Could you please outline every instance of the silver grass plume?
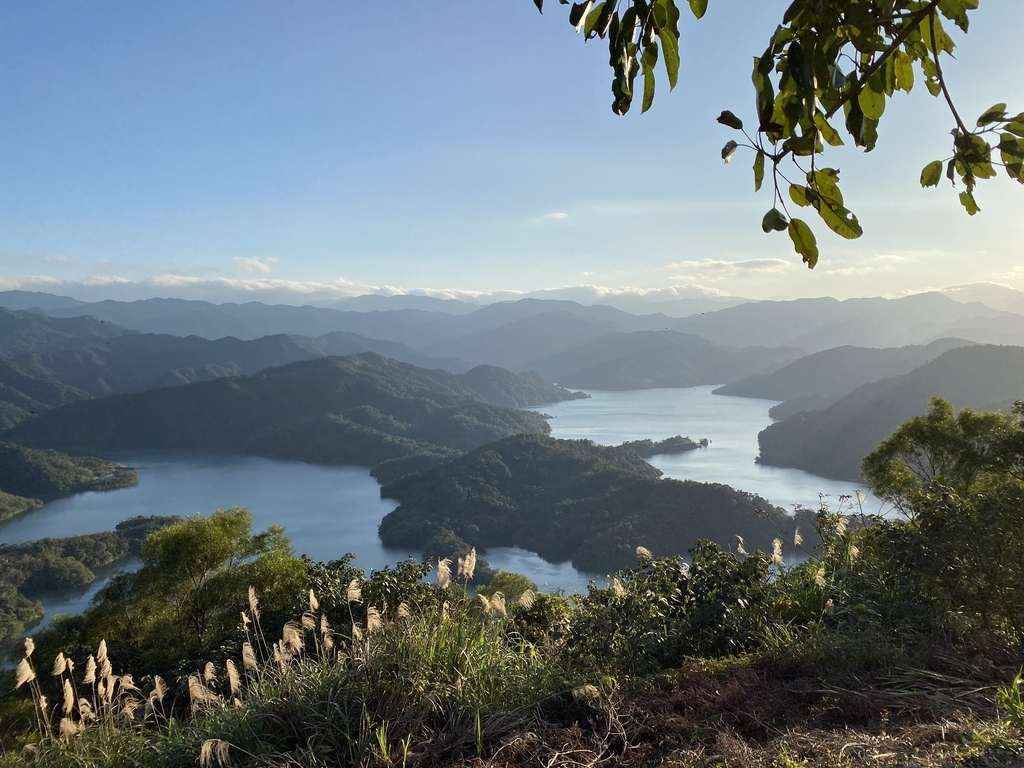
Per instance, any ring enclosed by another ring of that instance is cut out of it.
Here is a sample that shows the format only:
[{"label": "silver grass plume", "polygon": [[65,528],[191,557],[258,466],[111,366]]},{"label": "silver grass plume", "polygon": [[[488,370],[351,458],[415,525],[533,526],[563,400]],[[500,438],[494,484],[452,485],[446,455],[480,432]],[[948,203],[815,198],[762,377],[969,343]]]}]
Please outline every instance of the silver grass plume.
[{"label": "silver grass plume", "polygon": [[74,692],[71,683],[69,679],[64,679],[63,686],[63,713],[68,716],[73,710],[75,702]]},{"label": "silver grass plume", "polygon": [[361,586],[358,578],[353,578],[349,583],[347,590],[347,602],[351,603],[355,602],[358,603],[362,603],[362,595]]},{"label": "silver grass plume", "polygon": [[533,590],[527,588],[520,596],[518,600],[518,604],[525,609],[529,610],[534,604],[536,596]]},{"label": "silver grass plume", "polygon": [[91,684],[95,683],[97,666],[96,661],[92,654],[88,658],[86,663],[85,674],[83,681],[84,684]]},{"label": "silver grass plume", "polygon": [[287,622],[283,628],[282,638],[285,646],[288,651],[293,654],[299,654],[303,650],[304,642],[298,626],[293,622]]},{"label": "silver grass plume", "polygon": [[782,542],[780,538],[775,538],[772,543],[772,564],[778,565],[783,562],[782,547]]},{"label": "silver grass plume", "polygon": [[64,674],[67,668],[67,661],[63,653],[59,652],[55,660],[51,674],[53,676],[59,676]]},{"label": "silver grass plume", "polygon": [[491,609],[495,611],[504,617],[507,617],[507,613],[505,597],[502,592],[498,591],[493,594],[490,601]]},{"label": "silver grass plume", "polygon": [[244,642],[242,648],[242,657],[244,669],[254,671],[258,669],[258,665],[255,653],[252,646],[249,642]]},{"label": "silver grass plume", "polygon": [[21,660],[16,669],[15,677],[16,681],[16,688],[20,688],[20,686],[26,683],[32,682],[36,677],[35,673],[26,657]]},{"label": "silver grass plume", "polygon": [[739,535],[735,535],[738,540],[737,553],[743,556],[747,556],[748,552],[745,548],[745,542],[743,537]]},{"label": "silver grass plume", "polygon": [[476,565],[477,557],[476,551],[474,546],[465,557],[458,558],[458,569],[457,574],[458,578],[464,579],[468,581],[473,579]]},{"label": "silver grass plume", "polygon": [[382,628],[383,624],[379,610],[372,606],[367,608],[366,619],[367,632],[371,635],[378,631]]},{"label": "silver grass plume", "polygon": [[59,735],[67,739],[78,734],[82,728],[81,724],[76,722],[69,717],[66,716],[61,719],[59,726]]},{"label": "silver grass plume", "polygon": [[226,672],[229,684],[231,694],[236,694],[240,687],[240,676],[235,664],[231,658],[226,661]]},{"label": "silver grass plume", "polygon": [[450,559],[446,558],[438,562],[437,584],[440,589],[446,589],[449,585],[451,574],[451,563]]},{"label": "silver grass plume", "polygon": [[225,768],[230,765],[229,751],[230,747],[229,742],[219,739],[208,739],[202,743],[199,760],[200,768]]}]

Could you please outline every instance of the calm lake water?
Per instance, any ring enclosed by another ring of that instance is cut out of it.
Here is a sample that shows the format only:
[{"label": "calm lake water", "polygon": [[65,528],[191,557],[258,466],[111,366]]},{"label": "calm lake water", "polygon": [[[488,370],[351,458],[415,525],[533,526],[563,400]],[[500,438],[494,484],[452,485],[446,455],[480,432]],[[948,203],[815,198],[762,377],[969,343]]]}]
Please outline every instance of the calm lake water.
[{"label": "calm lake water", "polygon": [[[272,524],[283,524],[298,553],[325,561],[355,552],[355,565],[369,572],[419,553],[383,548],[376,533],[379,522],[397,503],[380,497],[379,486],[365,468],[331,467],[250,457],[212,454],[148,453],[109,456],[139,469],[140,483],[130,489],[84,494],[47,504],[43,509],[0,525],[0,544],[110,530],[121,520],[137,515],[189,515],[244,505],[252,511],[256,528],[261,530]],[[820,494],[827,494],[835,505],[840,494],[854,495],[858,486],[791,470],[756,465],[757,433],[770,422],[767,412],[773,401],[711,395],[712,387],[621,392],[593,392],[591,399],[570,401],[533,409],[550,414],[553,437],[588,440],[609,445],[642,438],[657,440],[677,434],[710,441],[709,448],[650,460],[669,477],[724,483],[762,496],[784,508],[800,505],[816,508]],[[580,573],[567,563],[551,564],[519,548],[492,548],[484,555],[492,567],[526,574],[543,588],[582,592],[593,575]],[[81,612],[114,570],[138,567],[138,561],[121,563],[105,572],[87,590],[57,595],[43,601],[48,615]],[[879,513],[882,504],[870,496],[864,512]]]},{"label": "calm lake water", "polygon": [[[617,445],[627,441],[649,438],[655,441],[677,435],[687,436],[696,441],[706,437],[710,442],[708,448],[672,455],[655,456],[649,461],[668,477],[726,484],[738,489],[760,495],[775,505],[791,511],[795,505],[818,509],[820,493],[833,508],[838,507],[840,494],[856,498],[857,490],[867,493],[863,485],[824,478],[798,470],[766,466],[754,462],[759,452],[757,434],[771,422],[767,410],[778,401],[712,395],[713,385],[682,389],[660,389],[619,392],[592,392],[590,400],[574,400],[532,409],[551,416],[552,436],[567,439],[588,439],[602,445]],[[868,492],[864,502],[864,513],[877,514],[884,511],[882,503]]]}]

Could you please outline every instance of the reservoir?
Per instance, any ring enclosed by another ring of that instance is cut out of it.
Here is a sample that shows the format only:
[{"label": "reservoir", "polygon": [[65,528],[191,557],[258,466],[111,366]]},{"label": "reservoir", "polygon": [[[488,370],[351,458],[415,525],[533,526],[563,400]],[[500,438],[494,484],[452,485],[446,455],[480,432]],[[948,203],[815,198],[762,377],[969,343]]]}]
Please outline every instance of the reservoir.
[{"label": "reservoir", "polygon": [[[380,487],[365,468],[326,466],[232,455],[159,452],[107,456],[138,468],[140,481],[134,488],[87,493],[47,504],[43,509],[0,525],[0,542],[9,543],[110,530],[120,521],[136,515],[189,515],[244,505],[252,511],[256,531],[277,523],[283,526],[298,553],[324,562],[354,552],[356,565],[369,573],[420,553],[383,548],[376,532],[381,519],[397,505],[393,500],[380,498]],[[757,465],[757,433],[771,422],[767,414],[774,401],[712,395],[710,387],[593,393],[590,399],[566,401],[533,409],[551,415],[552,436],[611,445],[643,438],[658,440],[678,434],[710,441],[707,448],[650,459],[667,477],[722,483],[763,496],[774,504],[790,510],[796,505],[817,508],[820,496],[835,509],[844,495],[856,503],[857,484],[826,479],[796,470]],[[519,548],[492,548],[483,554],[492,567],[526,574],[542,588],[581,592],[594,574],[578,573],[569,563],[553,564]],[[87,591],[53,596],[43,601],[48,614],[81,612],[111,573],[105,571]],[[881,503],[869,495],[862,510],[867,513],[881,513]],[[131,561],[110,570],[138,567]]]}]

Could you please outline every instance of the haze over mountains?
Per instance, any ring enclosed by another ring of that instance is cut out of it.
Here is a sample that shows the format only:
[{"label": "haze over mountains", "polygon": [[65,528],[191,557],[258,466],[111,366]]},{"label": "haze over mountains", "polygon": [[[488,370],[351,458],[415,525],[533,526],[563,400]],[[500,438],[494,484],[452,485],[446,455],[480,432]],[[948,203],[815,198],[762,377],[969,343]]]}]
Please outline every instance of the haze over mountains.
[{"label": "haze over mountains", "polygon": [[[535,403],[547,384],[533,378],[537,391],[523,398],[524,381],[509,374],[533,371],[566,387],[617,390],[718,384],[720,394],[783,400],[771,413],[781,420],[763,433],[761,461],[797,467],[833,477],[856,477],[861,456],[905,418],[925,409],[930,395],[948,393],[956,406],[1007,406],[1024,394],[1024,380],[1011,347],[966,352],[968,345],[1024,345],[1024,293],[993,285],[972,285],[896,299],[811,299],[747,302],[733,298],[709,301],[688,315],[684,300],[666,303],[616,297],[638,310],[558,299],[529,298],[477,306],[469,302],[425,296],[364,296],[319,306],[223,304],[178,299],[84,302],[73,298],[16,291],[0,294],[0,373],[0,422],[5,428],[76,401],[258,374],[267,369],[333,356],[371,353],[426,369],[466,374],[478,389],[473,397],[506,408]],[[973,353],[986,366],[984,375],[964,376],[957,366],[971,364]],[[319,425],[323,441],[353,426]],[[74,413],[92,413],[80,405]]]}]

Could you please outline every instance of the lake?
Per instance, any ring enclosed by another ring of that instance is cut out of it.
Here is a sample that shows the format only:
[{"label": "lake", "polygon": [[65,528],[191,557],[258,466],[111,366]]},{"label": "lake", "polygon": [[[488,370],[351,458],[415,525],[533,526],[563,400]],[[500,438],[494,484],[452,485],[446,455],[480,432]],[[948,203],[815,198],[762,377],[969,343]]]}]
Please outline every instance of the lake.
[{"label": "lake", "polygon": [[[257,530],[276,523],[284,526],[298,553],[326,561],[353,551],[356,565],[369,572],[419,553],[383,548],[376,533],[379,522],[397,503],[380,497],[378,484],[365,468],[321,466],[238,455],[161,453],[111,455],[107,457],[137,467],[141,481],[133,488],[82,494],[47,504],[43,509],[0,525],[0,544],[110,530],[120,521],[136,515],[204,514],[238,505],[251,509]],[[760,495],[784,509],[799,505],[817,508],[820,494],[827,494],[834,507],[840,494],[855,496],[857,485],[825,479],[801,471],[756,465],[757,433],[771,421],[766,412],[776,401],[711,395],[712,387],[592,393],[591,399],[568,401],[533,409],[550,415],[553,437],[588,440],[608,445],[644,438],[658,440],[678,434],[711,441],[707,448],[675,455],[657,456],[650,461],[669,477],[723,483]],[[519,548],[492,548],[484,555],[492,567],[526,574],[543,588],[582,592],[594,574],[579,573],[567,563],[553,564]],[[89,589],[44,599],[48,614],[81,612],[112,571],[139,564],[128,562],[104,572]],[[869,495],[864,512],[879,513],[882,504]]]},{"label": "lake", "polygon": [[609,392],[592,391],[590,400],[574,400],[531,409],[551,416],[552,436],[567,439],[588,439],[602,445],[617,445],[627,441],[649,438],[656,441],[679,434],[697,441],[708,438],[709,447],[679,454],[655,456],[649,461],[668,477],[727,484],[735,488],[760,495],[775,505],[791,511],[795,505],[818,509],[820,493],[833,508],[838,507],[840,494],[856,500],[857,490],[866,493],[863,512],[872,514],[884,513],[884,504],[856,483],[823,478],[799,470],[762,465],[754,462],[759,452],[757,434],[772,422],[767,411],[778,401],[712,395],[713,385],[681,389],[662,389]]}]

